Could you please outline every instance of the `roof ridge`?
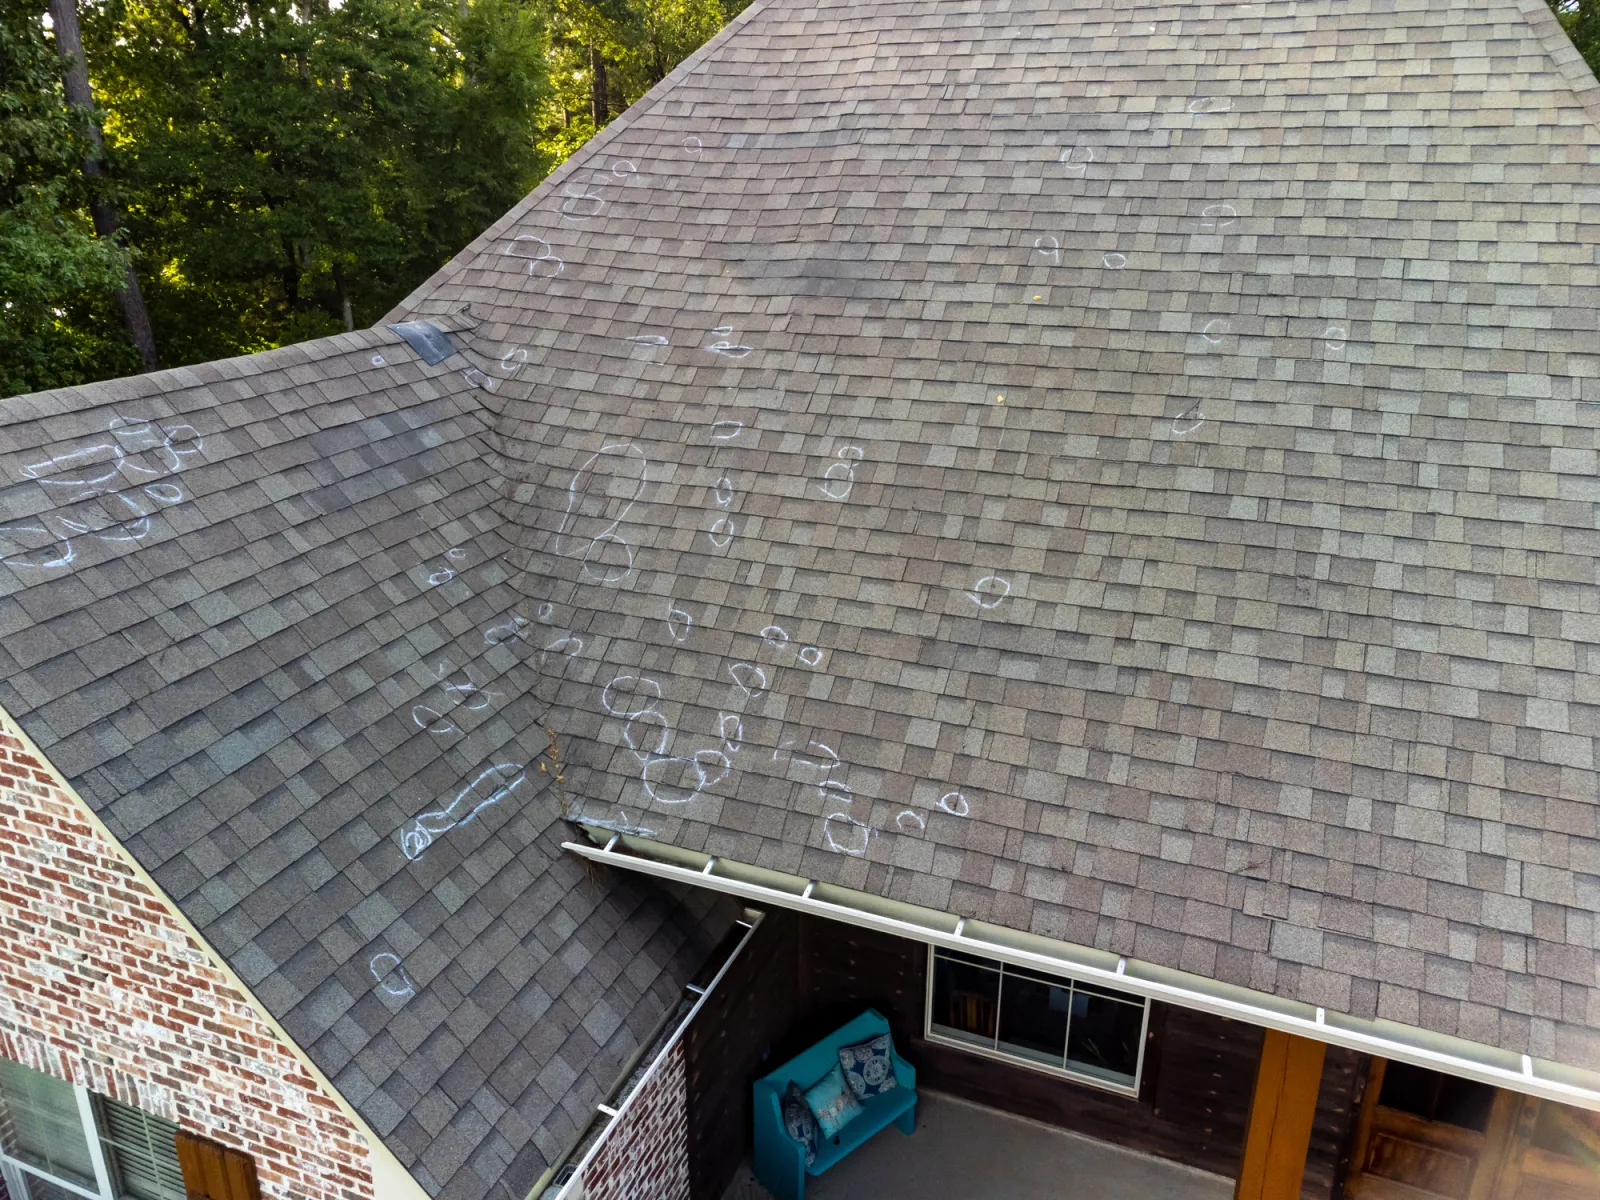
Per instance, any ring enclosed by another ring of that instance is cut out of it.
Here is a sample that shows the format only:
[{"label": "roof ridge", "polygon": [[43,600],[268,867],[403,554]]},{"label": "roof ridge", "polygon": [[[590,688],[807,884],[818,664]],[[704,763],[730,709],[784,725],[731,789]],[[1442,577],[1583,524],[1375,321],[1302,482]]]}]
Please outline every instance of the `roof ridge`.
[{"label": "roof ridge", "polygon": [[1515,0],[1516,6],[1528,20],[1559,73],[1573,89],[1575,98],[1588,114],[1596,133],[1600,135],[1600,81],[1576,47],[1545,0]]},{"label": "roof ridge", "polygon": [[399,321],[411,315],[428,315],[420,307],[478,260],[486,246],[491,245],[530,211],[543,194],[561,184],[574,171],[632,127],[641,118],[657,109],[684,78],[695,71],[751,20],[768,7],[766,0],[755,0],[678,65],[644,95],[573,152],[530,191],[521,200],[413,290],[382,318],[382,322]]}]

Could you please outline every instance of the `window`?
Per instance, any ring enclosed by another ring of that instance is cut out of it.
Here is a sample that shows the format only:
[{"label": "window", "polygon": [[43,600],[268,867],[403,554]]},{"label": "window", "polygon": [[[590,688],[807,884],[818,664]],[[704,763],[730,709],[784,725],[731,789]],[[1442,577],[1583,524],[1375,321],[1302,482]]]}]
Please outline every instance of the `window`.
[{"label": "window", "polygon": [[1005,1059],[1127,1094],[1137,1094],[1149,1002],[1127,993],[955,951],[931,947],[926,1032],[929,1039]]},{"label": "window", "polygon": [[1487,1127],[1496,1092],[1491,1086],[1391,1060],[1385,1068],[1379,1105],[1407,1113],[1431,1122],[1441,1122],[1482,1133]]},{"label": "window", "polygon": [[12,1200],[184,1200],[185,1192],[177,1159],[174,1124],[15,1063],[0,1058],[0,1175]]}]

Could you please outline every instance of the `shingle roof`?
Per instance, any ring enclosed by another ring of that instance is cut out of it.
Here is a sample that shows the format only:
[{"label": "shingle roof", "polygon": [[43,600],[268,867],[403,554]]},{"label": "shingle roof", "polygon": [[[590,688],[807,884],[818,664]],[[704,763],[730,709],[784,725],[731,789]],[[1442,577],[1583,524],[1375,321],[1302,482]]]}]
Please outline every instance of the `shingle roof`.
[{"label": "shingle roof", "polygon": [[[682,964],[637,966],[614,948],[672,917],[641,892],[589,893],[556,853],[556,805],[526,782],[552,728],[579,811],[682,845],[1094,945],[1362,1016],[1379,1016],[1577,1065],[1600,1067],[1593,913],[1600,901],[1595,590],[1600,187],[1594,90],[1539,0],[1406,6],[1356,1],[1161,5],[843,1],[757,7],[598,138],[395,314],[448,326],[461,353],[428,367],[386,329],[231,363],[8,402],[5,516],[14,529],[73,501],[27,473],[51,456],[116,442],[149,533],[115,492],[3,556],[75,554],[71,564],[14,568],[0,605],[0,698],[429,1183],[476,1200],[471,1172],[542,1136],[510,1180],[528,1182],[569,1077],[589,1067],[576,1033],[589,996],[666,991]],[[495,1106],[493,1062],[531,1043],[543,1114]],[[394,1006],[368,968],[380,953],[402,958],[418,995]]]},{"label": "shingle roof", "polygon": [[496,509],[501,491],[486,461],[488,429],[474,393],[449,366],[427,369],[394,333],[383,329],[198,368],[5,402],[0,701],[432,1194],[479,1200],[503,1182],[521,1196],[578,1132],[631,1053],[673,1006],[729,916],[700,899],[685,908],[632,882],[591,880],[559,847],[565,829],[550,779],[547,707],[567,658],[544,650],[563,633],[526,607],[516,533]]},{"label": "shingle roof", "polygon": [[470,303],[486,358],[527,349],[527,367],[491,399],[551,596],[591,642],[559,691],[584,809],[696,849],[1067,938],[1367,1017],[1379,1016],[1569,1063],[1600,1067],[1594,916],[1600,897],[1596,549],[1600,175],[1595,84],[1541,2],[1094,5],[910,1],[768,6],[611,129],[412,300],[405,312],[440,314]]}]

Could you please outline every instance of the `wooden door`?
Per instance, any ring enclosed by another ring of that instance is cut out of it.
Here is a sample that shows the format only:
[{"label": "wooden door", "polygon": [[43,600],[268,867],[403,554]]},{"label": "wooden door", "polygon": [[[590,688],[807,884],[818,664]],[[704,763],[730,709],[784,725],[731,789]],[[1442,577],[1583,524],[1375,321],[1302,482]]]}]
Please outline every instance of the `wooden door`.
[{"label": "wooden door", "polygon": [[1593,1200],[1600,1195],[1600,1114],[1578,1109],[1375,1059],[1358,1123],[1346,1195],[1357,1200]]}]

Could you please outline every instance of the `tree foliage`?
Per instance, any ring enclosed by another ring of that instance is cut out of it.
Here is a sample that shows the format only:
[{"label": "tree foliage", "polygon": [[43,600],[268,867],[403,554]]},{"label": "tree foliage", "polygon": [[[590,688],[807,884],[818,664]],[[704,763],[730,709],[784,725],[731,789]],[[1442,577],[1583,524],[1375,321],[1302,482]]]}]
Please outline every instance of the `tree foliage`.
[{"label": "tree foliage", "polygon": [[7,0],[0,0],[0,113],[0,396],[75,382],[93,371],[97,361],[109,361],[115,373],[138,365],[105,319],[108,297],[123,277],[124,259],[115,246],[96,240],[84,213],[88,195],[80,164],[90,147],[82,117],[68,109],[61,87],[62,62],[44,36],[37,11]]},{"label": "tree foliage", "polygon": [[459,6],[454,0],[349,0],[338,7],[267,0],[112,0],[94,14],[92,50],[115,170],[127,183],[129,231],[145,259],[160,265],[146,289],[168,360],[191,361],[261,348],[372,321],[520,196],[542,174],[532,126],[543,91],[543,45],[536,11],[501,0]]},{"label": "tree foliage", "polygon": [[[739,9],[741,0],[77,0],[89,69],[103,128],[109,177],[165,362],[174,365],[252,351],[373,322],[505,211],[599,127],[645,93]],[[107,303],[126,263],[124,253],[96,239],[86,215],[90,187],[81,174],[85,129],[62,102],[60,64],[41,18],[46,0],[0,0],[0,296],[0,395],[139,369]]]},{"label": "tree foliage", "polygon": [[747,5],[748,0],[542,0],[550,30],[550,71],[553,93],[543,140],[556,162],[566,157],[596,131],[597,87],[607,114],[614,115],[631,105]]}]

